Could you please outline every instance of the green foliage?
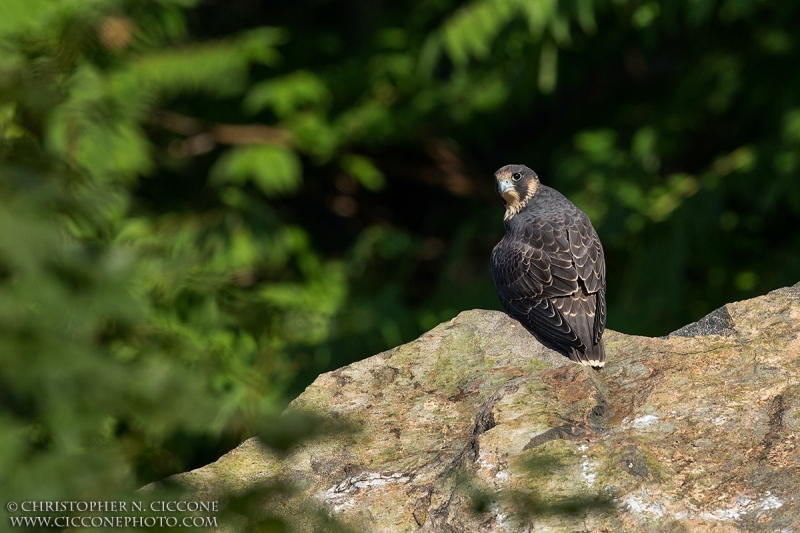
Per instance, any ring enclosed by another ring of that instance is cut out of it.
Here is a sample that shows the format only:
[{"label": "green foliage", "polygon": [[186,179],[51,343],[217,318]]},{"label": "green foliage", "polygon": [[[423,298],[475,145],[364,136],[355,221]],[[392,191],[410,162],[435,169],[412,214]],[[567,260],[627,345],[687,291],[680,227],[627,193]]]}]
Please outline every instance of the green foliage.
[{"label": "green foliage", "polygon": [[289,117],[305,106],[319,105],[329,99],[329,91],[322,81],[314,73],[307,71],[299,71],[289,75],[256,84],[248,93],[243,102],[245,109],[253,114],[268,108],[272,109],[278,117]]},{"label": "green foliage", "polygon": [[800,261],[800,118],[797,23],[800,3],[715,0],[646,2],[593,0],[475,0],[470,2],[305,4],[176,0],[5,0],[0,3],[0,467],[0,492],[6,500],[120,498],[142,484],[208,462],[269,424],[292,438],[273,441],[287,450],[317,425],[274,418],[281,406],[320,372],[395,346],[470,307],[498,307],[488,268],[488,254],[502,232],[501,209],[492,190],[491,172],[508,162],[526,163],[590,214],[604,243],[608,265],[609,327],[631,333],[664,334],[724,303],[798,281]]},{"label": "green foliage", "polygon": [[[209,186],[220,191],[217,203],[197,209],[154,209],[143,206],[136,190],[169,165],[169,139],[159,140],[154,130],[166,101],[199,94],[218,99],[245,92],[251,65],[274,63],[283,33],[266,27],[214,42],[170,42],[184,25],[170,6],[153,4],[144,21],[120,14],[118,2],[33,2],[26,5],[5,2],[0,46],[6,53],[0,76],[0,109],[2,113],[0,183],[0,394],[2,398],[0,452],[3,500],[130,499],[141,484],[190,467],[195,457],[179,454],[194,441],[240,440],[256,433],[281,407],[298,368],[288,351],[324,342],[346,290],[341,264],[318,257],[304,229],[283,222],[264,199],[297,190],[301,183],[301,162],[294,151],[251,135],[220,156],[209,173]],[[272,419],[272,431],[282,435],[280,447],[295,443],[292,420]],[[188,118],[170,126],[181,131],[205,127]],[[251,182],[261,194],[244,192]],[[223,137],[239,130],[230,125]]]},{"label": "green foliage", "polygon": [[295,191],[300,186],[301,178],[301,163],[294,153],[279,146],[261,145],[253,145],[234,148],[228,151],[219,158],[210,172],[211,183],[220,184],[230,183],[242,185],[251,180],[266,196]]},{"label": "green foliage", "polygon": [[385,178],[382,172],[367,158],[361,156],[349,154],[342,157],[342,166],[345,171],[354,178],[367,189],[371,191],[377,191],[381,189],[385,186]]}]

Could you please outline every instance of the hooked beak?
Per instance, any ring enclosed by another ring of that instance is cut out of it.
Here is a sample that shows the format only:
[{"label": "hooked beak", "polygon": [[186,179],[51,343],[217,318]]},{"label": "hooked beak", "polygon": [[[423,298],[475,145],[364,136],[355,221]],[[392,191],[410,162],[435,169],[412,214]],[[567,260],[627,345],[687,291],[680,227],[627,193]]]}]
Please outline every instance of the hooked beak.
[{"label": "hooked beak", "polygon": [[501,197],[511,191],[514,187],[511,182],[507,179],[501,179],[497,181],[496,190]]}]

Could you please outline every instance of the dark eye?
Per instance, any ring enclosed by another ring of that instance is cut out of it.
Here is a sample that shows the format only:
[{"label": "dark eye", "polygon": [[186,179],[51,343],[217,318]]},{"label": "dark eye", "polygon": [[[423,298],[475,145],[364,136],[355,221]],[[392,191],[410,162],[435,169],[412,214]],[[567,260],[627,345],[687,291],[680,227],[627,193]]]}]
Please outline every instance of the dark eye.
[{"label": "dark eye", "polygon": [[512,180],[515,181],[519,181],[521,178],[521,174],[519,173],[514,173],[512,176]]}]

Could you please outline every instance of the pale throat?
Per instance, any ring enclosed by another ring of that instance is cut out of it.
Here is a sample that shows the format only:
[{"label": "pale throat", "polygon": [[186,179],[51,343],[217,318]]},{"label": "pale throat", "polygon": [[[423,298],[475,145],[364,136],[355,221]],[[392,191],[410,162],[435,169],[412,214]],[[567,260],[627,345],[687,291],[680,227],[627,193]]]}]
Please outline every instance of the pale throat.
[{"label": "pale throat", "polygon": [[526,195],[522,198],[514,188],[502,196],[506,204],[506,209],[504,217],[504,222],[508,222],[511,218],[521,211],[528,203],[535,193],[538,188],[538,183],[533,182],[528,185]]}]

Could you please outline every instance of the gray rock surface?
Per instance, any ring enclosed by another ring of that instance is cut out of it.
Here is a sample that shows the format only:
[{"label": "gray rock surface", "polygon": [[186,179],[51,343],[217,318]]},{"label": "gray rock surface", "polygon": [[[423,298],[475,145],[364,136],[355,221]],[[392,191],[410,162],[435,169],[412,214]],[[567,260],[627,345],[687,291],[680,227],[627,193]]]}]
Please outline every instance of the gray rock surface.
[{"label": "gray rock surface", "polygon": [[[573,363],[540,345],[521,326],[500,311],[467,310],[414,341],[319,377],[288,409],[314,410],[354,424],[360,431],[308,441],[286,457],[273,454],[252,438],[211,465],[172,478],[199,498],[224,498],[276,480],[285,480],[299,487],[295,494],[264,499],[263,510],[291,517],[298,531],[327,531],[323,521],[332,517],[362,532],[447,532],[800,531],[800,284],[754,299],[731,304],[665,338],[647,338],[606,331],[607,366],[599,371]],[[310,507],[323,510],[316,515],[305,513]]]}]

